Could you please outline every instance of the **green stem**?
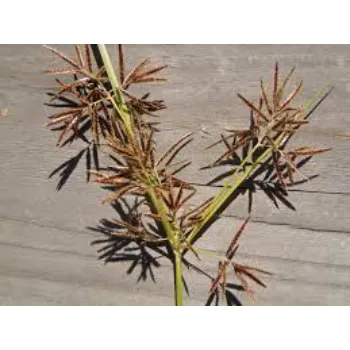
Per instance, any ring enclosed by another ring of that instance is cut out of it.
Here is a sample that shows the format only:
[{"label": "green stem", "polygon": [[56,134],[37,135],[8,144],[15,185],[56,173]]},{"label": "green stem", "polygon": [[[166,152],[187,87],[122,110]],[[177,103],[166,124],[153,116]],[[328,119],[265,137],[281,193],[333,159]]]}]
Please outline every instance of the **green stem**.
[{"label": "green stem", "polygon": [[175,267],[174,265],[175,271],[175,302],[176,306],[183,306],[183,293],[182,272],[182,257],[180,252],[175,251]]},{"label": "green stem", "polygon": [[[220,209],[222,206],[235,190],[247,179],[260,163],[265,161],[272,151],[270,148],[263,153],[244,173],[236,182],[232,184],[232,181],[240,170],[251,160],[254,154],[261,145],[260,141],[247,156],[225,184],[221,191],[215,196],[211,204],[203,214],[202,218],[194,228],[187,239],[188,243],[191,244],[201,230],[212,218]],[[319,91],[304,104],[304,118],[307,119],[308,117],[323,99],[328,95],[332,88],[326,86]],[[288,141],[291,136],[283,132],[277,139],[274,146],[276,148],[280,147],[283,143]],[[321,96],[321,98],[317,97]]]},{"label": "green stem", "polygon": [[174,265],[174,283],[175,305],[178,306],[183,306],[183,294],[182,271],[182,260],[181,249],[179,241],[180,237],[177,236],[172,226],[166,216],[166,212],[163,201],[157,197],[156,193],[152,187],[148,188],[148,193],[155,208],[161,219],[162,224],[164,228],[169,242],[174,253],[175,258]]},{"label": "green stem", "polygon": [[155,192],[154,188],[150,187],[147,191],[155,208],[161,219],[163,227],[165,231],[170,244],[173,248],[175,239],[175,234],[172,226],[166,216],[167,215],[162,200],[158,198]]},{"label": "green stem", "polygon": [[[153,186],[149,186],[147,193],[148,193],[152,203],[161,219],[162,225],[166,233],[170,245],[175,255],[174,270],[175,276],[175,299],[176,305],[183,305],[182,297],[182,274],[181,255],[179,246],[179,238],[167,217],[167,208],[162,199],[158,196]],[[134,131],[132,123],[132,117],[124,100],[120,85],[116,75],[107,50],[105,44],[99,44],[98,47],[113,91],[113,97],[107,90],[107,94],[113,106],[120,116],[124,124],[131,140],[134,138]]]},{"label": "green stem", "polygon": [[109,80],[112,86],[113,94],[114,92],[114,98],[112,97],[108,91],[107,91],[109,99],[110,99],[114,107],[117,111],[122,119],[130,136],[133,136],[132,121],[131,116],[128,109],[123,97],[120,86],[119,82],[116,75],[107,50],[105,44],[98,44],[98,46]]},{"label": "green stem", "polygon": [[[271,153],[271,148],[267,149],[251,166],[250,165],[240,178],[238,178],[232,185],[232,180],[237,174],[252,158],[255,152],[262,146],[259,142],[251,151],[231,176],[229,180],[225,184],[221,191],[215,196],[211,204],[203,214],[202,220],[195,226],[191,233],[188,237],[188,242],[190,245],[201,230],[214,216],[218,212],[222,206],[233,193],[251,174],[259,165],[264,162]],[[276,139],[276,144],[280,144],[283,140],[286,134],[281,134],[277,140]]]},{"label": "green stem", "polygon": [[104,66],[108,75],[109,80],[112,86],[113,91],[115,95],[117,103],[119,104],[123,104],[124,100],[122,94],[120,90],[120,85],[115,73],[115,71],[111,62],[110,57],[107,50],[105,45],[103,44],[98,44],[99,49],[103,60]]}]

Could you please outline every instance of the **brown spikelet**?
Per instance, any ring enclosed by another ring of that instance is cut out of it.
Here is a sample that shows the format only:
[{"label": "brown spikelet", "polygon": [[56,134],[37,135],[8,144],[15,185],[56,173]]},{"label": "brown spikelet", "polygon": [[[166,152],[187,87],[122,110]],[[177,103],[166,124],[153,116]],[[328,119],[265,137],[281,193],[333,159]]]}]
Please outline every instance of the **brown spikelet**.
[{"label": "brown spikelet", "polygon": [[91,117],[92,127],[92,132],[94,141],[98,144],[97,140],[98,130],[98,125],[97,127],[98,122],[95,114],[93,110],[92,113]]},{"label": "brown spikelet", "polygon": [[154,131],[151,131],[147,137],[145,146],[144,150],[145,158],[145,164],[147,164],[150,159],[151,161],[151,166],[154,166],[153,151],[152,147],[154,142],[153,139]]},{"label": "brown spikelet", "polygon": [[147,71],[137,75],[137,78],[138,80],[146,77],[156,73],[169,67],[169,65],[167,64],[165,65],[159,66],[151,69]]},{"label": "brown spikelet", "polygon": [[192,245],[187,241],[184,242],[186,247],[192,252],[197,259],[197,260],[201,261],[201,259],[199,255]]},{"label": "brown spikelet", "polygon": [[237,271],[235,268],[235,274],[237,278],[241,283],[244,290],[248,296],[252,304],[255,304],[254,292],[250,288],[248,282],[243,278],[242,273],[241,271]]},{"label": "brown spikelet", "polygon": [[167,80],[164,78],[149,77],[147,78],[148,77],[142,78],[136,77],[134,81],[136,83],[143,83],[158,82],[162,82]]},{"label": "brown spikelet", "polygon": [[50,69],[44,70],[44,74],[55,75],[61,75],[74,74],[78,71],[77,70],[76,68],[53,68],[55,69]]},{"label": "brown spikelet", "polygon": [[118,153],[123,155],[126,156],[130,156],[130,157],[134,156],[135,152],[134,151],[130,145],[125,145],[125,146],[117,144],[112,141],[110,141],[109,146],[110,148],[118,154]]},{"label": "brown spikelet", "polygon": [[299,156],[301,155],[304,156],[309,156],[326,152],[331,150],[333,148],[321,148],[303,147],[299,147],[301,148],[296,148],[292,150],[289,151],[288,154],[291,154]]},{"label": "brown spikelet", "polygon": [[239,269],[240,273],[246,276],[259,285],[265,288],[266,288],[266,285],[256,276],[251,272],[250,272],[248,268],[243,266],[244,265],[237,265],[236,263],[235,268],[235,269]]},{"label": "brown spikelet", "polygon": [[59,90],[52,99],[53,100],[58,99],[65,93],[73,95],[75,97],[85,104],[88,104],[88,102],[82,95],[77,92],[77,88],[82,87],[86,85],[86,80],[77,80],[71,83],[66,84],[61,81],[61,80],[57,78],[56,80],[61,87]]},{"label": "brown spikelet", "polygon": [[276,103],[279,107],[280,106],[281,98],[282,100],[284,90],[286,87],[290,79],[294,72],[296,67],[294,66],[291,70],[287,75],[283,81],[283,82],[279,88],[277,94],[277,99]]},{"label": "brown spikelet", "polygon": [[[227,136],[226,139],[223,134],[219,135],[221,136],[221,139],[223,143],[224,143],[227,148],[227,149],[231,149],[231,147],[227,140]],[[233,135],[228,136],[231,137],[233,137]]]},{"label": "brown spikelet", "polygon": [[180,207],[180,201],[182,197],[184,190],[184,186],[185,185],[181,184],[178,191],[176,199],[174,204],[177,209]]},{"label": "brown spikelet", "polygon": [[136,186],[135,186],[131,184],[121,188],[121,189],[118,190],[107,196],[107,198],[102,201],[103,204],[108,203],[110,203],[111,204],[116,202],[124,195],[131,192],[136,189]]},{"label": "brown spikelet", "polygon": [[56,55],[71,65],[79,70],[80,68],[78,64],[72,59],[70,58],[66,55],[58,50],[47,45],[43,45],[43,47],[44,47],[55,54]]},{"label": "brown spikelet", "polygon": [[79,47],[79,45],[74,45],[75,51],[76,52],[79,64],[82,67],[86,66],[85,65],[82,53]]},{"label": "brown spikelet", "polygon": [[69,114],[58,117],[51,121],[45,124],[45,126],[51,127],[52,126],[60,123],[64,123],[64,125],[67,125],[76,114],[72,113],[69,113]]},{"label": "brown spikelet", "polygon": [[78,117],[76,115],[64,129],[62,133],[61,133],[57,142],[56,146],[62,146],[62,141],[64,137],[74,126],[78,121]]},{"label": "brown spikelet", "polygon": [[186,142],[189,138],[189,137],[193,135],[193,132],[190,132],[184,135],[167,149],[160,158],[156,161],[156,165],[157,165],[163,162],[166,158],[170,156],[171,159],[171,155],[179,148],[177,147],[181,147],[181,145],[186,139]]},{"label": "brown spikelet", "polygon": [[203,203],[193,209],[190,210],[180,217],[178,218],[181,220],[192,218],[196,216],[196,217],[200,217],[201,215],[210,205],[211,204],[214,197],[211,197]]},{"label": "brown spikelet", "polygon": [[231,242],[226,252],[226,256],[227,256],[233,251],[236,246],[238,241],[243,233],[246,226],[250,219],[250,217],[248,217],[239,228],[237,232]]},{"label": "brown spikelet", "polygon": [[288,120],[287,119],[286,124],[298,126],[301,125],[309,124],[309,121],[307,120]]},{"label": "brown spikelet", "polygon": [[276,151],[273,151],[272,154],[273,161],[276,172],[278,178],[279,184],[283,187],[285,187],[285,183],[282,176],[280,167],[279,163],[278,154]]},{"label": "brown spikelet", "polygon": [[145,214],[145,216],[151,218],[156,221],[159,222],[163,221],[162,220],[159,214],[152,213],[149,213]]},{"label": "brown spikelet", "polygon": [[278,79],[279,71],[278,62],[276,62],[275,65],[274,77],[273,92],[273,101],[274,111],[275,113],[278,109],[277,99],[278,85]]},{"label": "brown spikelet", "polygon": [[[222,139],[210,145],[205,148],[207,150],[212,148],[221,143],[226,143],[224,144],[229,146],[226,148],[230,148],[232,146],[228,145],[227,139],[230,138],[232,138],[234,135],[229,135],[225,137],[222,133],[220,136],[221,138]],[[229,130],[225,130],[232,133],[233,134],[234,134],[235,130],[231,130],[227,129]]]},{"label": "brown spikelet", "polygon": [[218,287],[224,272],[225,268],[227,267],[227,263],[223,262],[219,262],[218,266],[217,275],[215,279],[213,281],[210,288],[209,293],[213,293]]},{"label": "brown spikelet", "polygon": [[126,89],[133,81],[138,72],[151,61],[149,60],[151,59],[147,58],[143,61],[137,66],[128,74],[124,80],[124,84],[123,84]]},{"label": "brown spikelet", "polygon": [[67,109],[62,112],[54,114],[54,115],[47,117],[50,119],[57,119],[61,117],[61,116],[65,116],[72,115],[81,111],[81,108],[70,108],[72,109]]},{"label": "brown spikelet", "polygon": [[229,150],[223,153],[220,157],[216,159],[212,165],[211,165],[212,167],[218,165],[222,161],[230,156],[234,155],[239,148],[245,145],[246,145],[249,140],[249,138],[248,137],[244,137],[233,146],[230,146]]},{"label": "brown spikelet", "polygon": [[108,109],[105,101],[102,101],[101,104],[101,110],[104,116],[108,123],[108,125],[111,133],[115,138],[115,124],[111,115],[111,114]]},{"label": "brown spikelet", "polygon": [[92,64],[91,54],[90,49],[90,45],[86,44],[85,45],[85,53],[87,61],[87,67],[90,72],[92,72],[93,71]]},{"label": "brown spikelet", "polygon": [[[272,115],[273,112],[269,104],[269,103],[266,93],[263,83],[262,79],[260,79],[261,92],[262,96],[263,99],[266,107],[269,114],[270,115]],[[258,108],[261,109],[262,105],[261,107]]]},{"label": "brown spikelet", "polygon": [[249,271],[253,271],[261,273],[267,275],[271,276],[274,275],[270,272],[266,270],[261,269],[254,266],[245,265],[239,264],[241,268],[243,268]]},{"label": "brown spikelet", "polygon": [[123,172],[121,172],[117,175],[112,176],[91,170],[90,173],[95,174],[96,176],[95,182],[97,183],[104,184],[108,184],[108,185],[120,187],[130,183],[130,180],[126,177],[124,176]]},{"label": "brown spikelet", "polygon": [[105,76],[106,71],[105,67],[100,67],[97,71],[97,73],[95,73],[95,77],[96,79],[100,79],[103,78],[104,74]]},{"label": "brown spikelet", "polygon": [[242,100],[252,109],[261,117],[267,122],[269,121],[268,117],[260,110],[262,109],[257,108],[253,103],[248,100],[242,95],[239,93],[238,92],[238,97]]},{"label": "brown spikelet", "polygon": [[[194,189],[193,191],[183,198],[177,202],[177,207],[180,208],[190,199],[193,197],[196,192]],[[181,186],[180,191],[185,187]]]},{"label": "brown spikelet", "polygon": [[100,120],[101,119],[102,119],[97,111],[94,110],[92,111],[93,117],[96,121],[96,134],[94,136],[95,144],[98,146],[100,146],[100,138],[102,134],[102,128],[101,130],[102,124]]},{"label": "brown spikelet", "polygon": [[289,184],[287,185],[292,185],[296,182],[294,182],[293,173],[293,169],[291,167],[287,167],[287,173],[289,181]]},{"label": "brown spikelet", "polygon": [[259,106],[258,104],[259,108],[258,106],[259,110],[261,110],[263,106],[263,99],[261,95],[259,98]]},{"label": "brown spikelet", "polygon": [[227,285],[227,274],[226,269],[224,269],[222,275],[222,281],[221,285],[222,295],[223,297],[226,291]]},{"label": "brown spikelet", "polygon": [[124,57],[123,46],[124,45],[120,44],[118,46],[119,65],[119,67],[120,81],[122,85],[124,84],[125,74]]},{"label": "brown spikelet", "polygon": [[121,230],[117,231],[112,231],[111,230],[110,235],[122,238],[126,238],[134,240],[137,240],[145,238],[146,237],[141,237],[143,236],[139,233],[138,235],[137,233],[126,230]]},{"label": "brown spikelet", "polygon": [[290,94],[282,104],[279,108],[278,110],[283,110],[285,107],[289,106],[288,105],[295,97],[300,91],[301,90],[303,85],[303,81],[300,81],[296,88]]},{"label": "brown spikelet", "polygon": [[175,202],[174,187],[172,178],[170,177],[168,181],[169,185],[168,192],[169,200],[171,204],[169,205],[173,208],[171,209],[175,209],[175,204],[174,206]]}]

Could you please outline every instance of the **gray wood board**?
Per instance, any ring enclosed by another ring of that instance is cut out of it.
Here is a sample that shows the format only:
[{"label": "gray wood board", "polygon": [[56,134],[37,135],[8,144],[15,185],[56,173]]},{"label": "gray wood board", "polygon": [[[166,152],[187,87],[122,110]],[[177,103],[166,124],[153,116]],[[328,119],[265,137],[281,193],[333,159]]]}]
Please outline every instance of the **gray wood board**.
[{"label": "gray wood board", "polygon": [[[182,174],[184,178],[199,185],[197,200],[202,200],[216,192],[218,188],[204,185],[214,175],[213,171],[198,171],[200,167],[209,163],[218,155],[221,149],[204,150],[217,139],[224,128],[247,126],[247,110],[235,95],[240,92],[253,99],[258,93],[260,76],[271,80],[274,62],[278,59],[283,73],[296,64],[296,75],[303,78],[305,97],[326,84],[333,83],[334,89],[296,141],[316,146],[331,146],[333,151],[315,158],[306,170],[321,174],[318,178],[291,192],[289,198],[297,210],[293,211],[280,204],[279,210],[260,190],[253,198],[252,219],[242,243],[239,257],[271,271],[275,275],[266,279],[269,289],[257,288],[258,305],[333,305],[350,304],[349,208],[350,186],[348,159],[349,140],[334,135],[350,132],[348,113],[350,112],[350,46],[294,45],[287,46],[241,45],[159,45],[131,45],[126,48],[131,67],[147,55],[159,63],[171,63],[167,75],[169,82],[151,89],[153,97],[166,99],[169,109],[160,114],[162,132],[157,137],[160,151],[187,131],[195,132],[195,139],[185,154],[194,164]],[[55,149],[55,135],[44,129],[45,118],[54,111],[43,105],[46,100],[45,92],[53,83],[53,79],[42,75],[42,70],[59,61],[39,46],[22,45],[14,46],[1,45],[0,108],[8,108],[8,115],[0,118],[0,132],[2,143],[0,154],[1,173],[0,180],[0,304],[93,305],[97,304],[138,305],[172,305],[172,280],[169,265],[155,271],[157,282],[137,282],[137,274],[127,275],[128,264],[104,264],[97,260],[97,247],[89,245],[98,236],[85,228],[96,225],[100,218],[113,218],[116,214],[110,207],[99,204],[105,193],[95,185],[86,183],[83,163],[59,193],[55,188],[58,178],[48,179],[50,172],[69,157],[76,154],[79,145],[63,150]],[[239,198],[213,228],[201,245],[222,253],[242,218],[247,216],[247,197]],[[190,272],[192,292],[186,303],[193,305],[202,305],[207,298],[208,282]],[[216,266],[211,259],[203,265],[214,274]],[[64,50],[72,51],[71,46],[62,46]]]}]

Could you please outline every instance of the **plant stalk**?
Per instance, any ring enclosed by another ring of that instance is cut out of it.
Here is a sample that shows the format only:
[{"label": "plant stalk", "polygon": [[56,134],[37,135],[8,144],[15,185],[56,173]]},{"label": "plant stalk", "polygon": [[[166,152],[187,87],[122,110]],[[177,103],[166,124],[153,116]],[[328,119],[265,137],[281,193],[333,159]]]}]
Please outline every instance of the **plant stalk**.
[{"label": "plant stalk", "polygon": [[118,79],[116,75],[107,50],[105,44],[98,44],[98,47],[109,79],[111,83],[114,95],[114,99],[108,92],[108,95],[113,105],[118,112],[124,123],[127,129],[130,136],[133,136],[132,121],[131,116],[125,103]]},{"label": "plant stalk", "polygon": [[[258,166],[261,163],[265,161],[270,154],[272,152],[270,148],[265,151],[243,174],[240,178],[238,178],[232,185],[232,180],[237,174],[252,158],[255,152],[262,146],[259,142],[251,151],[231,176],[230,180],[227,180],[224,186],[220,192],[214,198],[211,205],[206,210],[203,215],[203,219],[196,225],[187,239],[190,246],[197,235],[201,230],[213,217],[232,194],[251,174]],[[276,144],[281,144],[286,135],[282,133],[276,141]]]},{"label": "plant stalk", "polygon": [[175,252],[175,263],[174,267],[175,271],[175,284],[174,282],[175,288],[175,305],[178,306],[183,306],[183,292],[182,271],[182,257],[180,252],[176,251]]},{"label": "plant stalk", "polygon": [[181,247],[179,243],[179,238],[174,231],[174,229],[167,218],[165,210],[163,201],[157,197],[155,192],[152,187],[148,189],[148,193],[150,197],[152,202],[161,218],[162,226],[164,227],[168,240],[173,251],[175,256],[174,269],[174,286],[175,306],[183,306],[183,294],[182,271],[182,260]]},{"label": "plant stalk", "polygon": [[173,228],[170,223],[166,216],[166,214],[162,200],[158,198],[153,188],[149,187],[147,193],[149,194],[151,201],[155,208],[161,219],[162,225],[166,233],[168,240],[172,247],[174,246],[175,234]]},{"label": "plant stalk", "polygon": [[[244,173],[236,182],[232,184],[232,180],[243,167],[244,167],[261,145],[260,141],[251,151],[236,170],[226,182],[222,189],[214,198],[211,204],[203,214],[202,219],[194,228],[187,239],[188,244],[191,245],[193,241],[201,230],[220,209],[222,206],[235,190],[247,179],[260,163],[265,161],[272,151],[270,148],[265,151]],[[304,117],[306,121],[312,112],[317,108],[319,104],[330,92],[333,88],[326,86],[320,90],[304,104]],[[274,147],[278,147],[284,143],[288,142],[290,137],[286,133],[282,133],[276,140]]]},{"label": "plant stalk", "polygon": [[[120,114],[127,129],[129,133],[129,136],[133,136],[134,134],[131,123],[131,117],[129,111],[127,110],[125,102],[122,94],[120,90],[120,85],[118,79],[116,75],[107,50],[105,44],[97,44],[109,79],[111,83],[115,99],[109,94],[111,100],[113,105],[117,110]],[[166,212],[165,212],[163,203],[160,201],[152,187],[150,187],[148,191],[152,202],[160,216],[165,230],[170,243],[174,240],[174,235],[173,230],[169,222],[166,217]]]}]

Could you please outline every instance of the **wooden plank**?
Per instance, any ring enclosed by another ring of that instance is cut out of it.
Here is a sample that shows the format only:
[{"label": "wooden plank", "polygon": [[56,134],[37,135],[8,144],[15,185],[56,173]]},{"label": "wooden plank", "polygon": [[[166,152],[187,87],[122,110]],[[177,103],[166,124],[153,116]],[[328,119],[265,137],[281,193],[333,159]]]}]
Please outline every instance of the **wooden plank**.
[{"label": "wooden plank", "polygon": [[[242,127],[247,125],[247,115],[245,107],[238,100],[235,95],[238,90],[230,91],[231,97],[221,91],[215,94],[215,102],[207,99],[203,103],[199,101],[188,106],[186,104],[187,99],[179,93],[174,93],[172,79],[169,84],[154,87],[161,95],[173,105],[162,116],[162,128],[169,131],[159,138],[160,143],[169,142],[180,134],[190,131],[197,132],[197,137],[191,148],[191,157],[197,167],[208,164],[220,153],[220,148],[205,152],[205,148],[218,138],[223,129],[229,127]],[[334,151],[315,159],[315,171],[323,176],[309,183],[307,188],[314,191],[335,192],[350,192],[348,178],[347,163],[342,164],[349,145],[349,139],[335,139],[335,134],[349,130],[347,116],[347,85],[343,83],[346,76],[343,69],[347,67],[344,60],[344,56],[340,55],[337,59],[331,55],[329,59],[330,67],[336,71],[335,78],[335,90],[322,106],[319,112],[312,121],[312,125],[306,128],[299,139],[307,138],[311,145],[334,147]],[[52,113],[52,109],[42,106],[45,100],[43,85],[52,85],[53,79],[45,78],[41,75],[35,59],[42,50],[39,46],[31,65],[27,63],[25,67],[32,75],[31,84],[25,83],[19,68],[7,78],[13,77],[13,88],[9,88],[5,83],[6,75],[2,78],[4,88],[1,92],[3,104],[9,110],[11,123],[15,121],[20,127],[29,117],[34,126],[42,125],[45,121],[44,117]],[[174,79],[182,79],[182,84],[186,85],[186,74],[193,74],[204,79],[196,69],[191,70],[184,63],[188,56],[181,57],[181,47],[174,57],[182,62],[185,67],[179,66],[174,73]],[[248,87],[249,96],[253,96],[258,93],[258,80],[261,72],[254,72],[256,84]],[[200,183],[208,179],[207,173],[201,172],[193,179],[189,170],[183,175]],[[214,57],[209,53],[204,61],[206,65],[200,68],[207,73],[213,65]],[[304,71],[308,74],[318,75],[300,62],[300,76]],[[46,54],[40,56],[42,67],[46,66],[43,57],[47,59],[47,65],[51,64],[50,55]],[[232,55],[242,64],[247,60],[247,56],[237,56],[234,49]],[[4,72],[18,61],[14,60],[3,60],[8,63],[3,68]],[[314,77],[309,81],[309,91],[317,88]],[[220,105],[229,107],[231,111],[210,110]],[[194,92],[196,79],[190,75],[190,87]],[[22,108],[22,100],[26,100],[27,109]],[[211,81],[210,88],[215,92],[215,84]],[[163,96],[162,91],[168,92],[169,96]],[[223,82],[218,80],[218,87],[222,86]],[[245,81],[240,81],[238,86],[242,86]],[[135,50],[131,49],[131,54],[135,56]],[[40,139],[48,137],[42,133]],[[246,66],[244,70],[246,72],[251,68]],[[301,53],[295,57],[305,57]],[[27,110],[34,111],[29,116]],[[157,46],[154,54],[157,58]],[[8,125],[6,120],[2,127]],[[192,95],[188,92],[189,101]],[[262,65],[261,70],[267,69]],[[210,135],[205,134],[209,129]],[[242,74],[237,71],[231,73]],[[34,132],[31,128],[28,132]],[[139,55],[143,52],[138,50]],[[307,76],[305,80],[307,86]],[[196,108],[200,110],[199,114]]]},{"label": "wooden plank", "polygon": [[[313,231],[306,229],[298,229],[285,225],[274,225],[258,222],[250,222],[245,235],[242,239],[241,252],[259,257],[260,256],[316,263],[331,264],[350,266],[349,256],[350,240],[348,233],[324,231]],[[79,254],[91,258],[97,258],[98,245],[94,247],[90,246],[93,241],[103,238],[103,236],[88,230],[67,229],[66,227],[56,227],[44,224],[33,223],[25,221],[12,220],[1,218],[1,243],[16,246],[55,252],[56,251],[68,254]],[[200,242],[199,246],[216,251],[223,252],[227,247],[242,220],[226,217],[216,222]]]},{"label": "wooden plank", "polygon": [[[130,263],[113,263],[106,265],[97,261],[97,247],[92,247],[88,244],[97,237],[88,233],[63,230],[55,228],[15,222],[10,220],[1,220],[0,261],[0,287],[1,303],[9,304],[67,304],[71,305],[92,304],[172,304],[172,287],[171,268],[167,262],[154,272],[157,283],[153,284],[149,277],[146,283],[136,282],[139,272],[138,268],[129,277],[126,273]],[[241,244],[240,252],[237,256],[238,261],[258,266],[271,272],[275,275],[264,279],[268,286],[267,291],[255,287],[259,305],[345,304],[350,303],[349,244],[348,235],[335,234],[330,232],[324,233],[292,229],[285,226],[250,223]],[[238,221],[230,218],[222,220],[201,245],[213,249],[221,254],[231,237],[231,233],[238,225]],[[210,281],[194,273],[185,272],[191,292],[188,304],[201,305],[206,301]],[[211,274],[215,276],[216,260],[204,256],[199,265]],[[244,303],[248,302],[244,296],[238,294]],[[15,288],[16,292],[11,294],[11,288]],[[146,302],[145,295],[149,298]]]},{"label": "wooden plank", "polygon": [[[48,144],[50,140],[45,144],[29,132],[27,132],[28,142],[23,146],[21,140],[14,138],[4,145],[3,152],[0,153],[0,160],[4,170],[0,180],[0,188],[2,200],[0,202],[0,215],[4,217],[17,218],[22,217],[40,222],[51,223],[69,228],[82,229],[87,226],[95,224],[100,218],[105,217],[115,216],[114,211],[107,206],[101,205],[101,200],[106,196],[105,192],[100,190],[96,184],[85,184],[84,158],[62,191],[56,192],[55,187],[58,181],[58,176],[48,181],[48,176],[52,170],[68,158],[66,152],[53,151]],[[295,212],[287,208],[283,203],[279,202],[279,210],[266,196],[262,191],[258,191],[253,197],[252,213],[255,219],[266,222],[290,224],[296,227],[342,231],[348,231],[350,220],[347,213],[350,203],[350,196],[342,193],[320,192],[309,190],[298,192],[291,192],[288,199],[296,208]],[[244,217],[248,215],[248,200],[246,195],[237,200],[227,212],[228,215],[234,215]],[[220,188],[213,188],[199,187],[197,196],[194,203],[198,203],[216,193]],[[10,138],[16,134],[9,130],[6,135]],[[70,151],[70,155],[74,155],[76,151]],[[40,153],[40,161],[37,160]],[[20,186],[20,190],[16,189]]]},{"label": "wooden plank", "polygon": [[[253,45],[249,46],[190,46],[182,45],[138,46],[131,45],[126,52],[132,65],[145,56],[154,57],[156,62],[168,62],[172,65],[168,72],[169,84],[155,86],[153,96],[163,98],[168,102],[169,108],[161,117],[163,133],[158,136],[160,151],[187,131],[194,131],[196,139],[184,155],[193,161],[194,168],[186,170],[182,176],[190,181],[202,185],[213,176],[213,172],[200,172],[196,170],[214,159],[219,150],[204,150],[225,127],[244,127],[247,120],[246,110],[236,97],[237,91],[253,98],[258,91],[259,76],[270,77],[275,59],[279,59],[284,72],[296,63],[298,75],[305,79],[305,96],[327,83],[334,83],[335,89],[315,115],[312,125],[301,134],[298,142],[306,140],[315,146],[333,146],[334,151],[314,159],[313,170],[322,174],[319,178],[300,187],[300,191],[291,192],[289,197],[297,209],[295,213],[282,206],[280,211],[258,191],[254,199],[251,224],[239,258],[255,261],[276,274],[267,280],[270,288],[266,291],[259,290],[260,304],[267,305],[330,304],[335,305],[350,304],[348,270],[350,265],[349,240],[350,174],[347,159],[349,140],[336,138],[334,133],[350,133],[349,110],[350,46],[300,46],[296,45],[280,46]],[[0,108],[8,108],[10,114],[0,119],[0,134],[2,141],[0,156],[1,171],[0,184],[0,304],[172,304],[172,282],[168,266],[159,276],[159,284],[135,284],[135,276],[124,276],[127,266],[103,265],[96,261],[96,249],[89,246],[93,236],[85,227],[95,225],[101,217],[115,217],[113,210],[98,203],[104,194],[97,186],[86,184],[83,164],[77,167],[77,172],[59,194],[55,191],[56,179],[48,180],[49,173],[58,165],[77,152],[79,146],[62,151],[54,149],[55,137],[43,128],[45,117],[54,111],[42,104],[46,101],[44,91],[53,84],[53,79],[41,75],[41,71],[59,61],[52,59],[52,55],[37,46],[11,46],[1,45]],[[247,198],[240,198],[226,214],[234,217],[225,217],[217,223],[202,244],[222,252],[239,220],[247,216]],[[195,277],[192,284],[199,291],[192,294],[189,304],[201,305],[207,294],[208,282]],[[215,192],[217,188],[201,186],[197,197],[202,200]],[[215,272],[215,264],[212,260],[207,266],[210,272]]]},{"label": "wooden plank", "polygon": [[[105,206],[101,206],[100,202],[106,194],[99,189],[97,185],[87,184],[85,179],[84,158],[61,192],[57,193],[55,189],[59,177],[48,180],[49,174],[59,165],[72,156],[76,155],[77,149],[60,150],[54,148],[54,137],[43,129],[40,123],[34,120],[33,122],[26,121],[24,125],[15,122],[18,117],[14,116],[14,123],[11,118],[1,122],[1,128],[3,147],[0,153],[0,163],[4,169],[0,180],[0,188],[2,199],[0,203],[0,215],[7,217],[25,217],[31,220],[41,221],[70,228],[82,229],[86,226],[93,225],[99,218],[114,215],[113,211]],[[328,185],[323,191],[312,186],[320,179],[315,179],[301,188],[301,192],[290,192],[290,202],[297,208],[296,212],[288,210],[284,205],[280,204],[281,211],[274,207],[273,203],[259,190],[254,197],[252,210],[255,219],[275,223],[285,223],[304,228],[348,231],[349,223],[348,209],[350,197],[346,191],[346,187],[350,182],[348,178],[350,173],[345,169],[336,169],[333,164],[332,154],[322,155],[318,160],[316,169],[321,173],[320,180],[322,189],[324,183]],[[247,215],[247,197],[239,199],[228,213],[243,217]],[[189,169],[183,174],[185,179],[200,184],[208,181],[212,178],[213,170],[206,174],[197,180],[198,171],[193,172]],[[207,163],[202,159],[209,156],[194,145],[191,149],[191,153],[184,153],[185,157],[195,160],[195,151],[203,157],[193,164],[195,169]],[[197,201],[203,200],[219,190],[216,188],[200,188]],[[343,148],[343,153],[338,154],[339,159],[345,159],[347,143],[337,143]],[[165,135],[174,140],[183,133],[168,131]],[[39,108],[33,103],[33,112],[39,114]],[[68,202],[71,206],[69,210],[61,210],[66,207]],[[329,163],[323,163],[324,158],[328,157]],[[349,162],[345,162],[341,166],[346,167]],[[165,149],[165,141],[160,147]]]},{"label": "wooden plank", "polygon": [[144,305],[157,306],[172,305],[172,298],[165,296],[156,294],[156,290],[151,292],[153,296],[151,297],[143,292],[133,292],[110,288],[104,289],[98,286],[81,286],[74,283],[67,283],[56,281],[48,281],[41,278],[35,278],[6,276],[0,275],[0,305],[21,305],[25,306],[29,305],[38,306],[42,305],[47,306],[54,306],[105,305],[109,306],[118,305]]}]

